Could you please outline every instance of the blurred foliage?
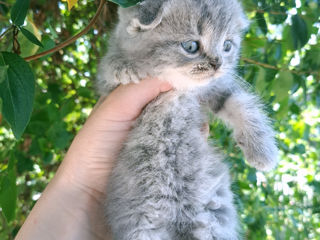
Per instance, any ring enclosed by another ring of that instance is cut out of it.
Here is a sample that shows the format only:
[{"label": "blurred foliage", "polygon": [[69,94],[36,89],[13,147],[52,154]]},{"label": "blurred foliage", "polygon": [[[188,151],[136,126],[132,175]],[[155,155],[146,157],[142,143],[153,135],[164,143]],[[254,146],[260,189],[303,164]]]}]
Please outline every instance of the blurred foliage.
[{"label": "blurred foliage", "polygon": [[[242,154],[231,139],[231,132],[218,122],[213,120],[210,126],[211,137],[227,155],[232,171],[234,181],[233,188],[242,224],[243,234],[246,239],[320,239],[320,61],[320,0],[244,0],[243,4],[251,21],[251,26],[245,37],[239,69],[239,75],[245,78],[259,92],[266,104],[266,110],[274,121],[280,152],[280,163],[276,170],[269,173],[258,172],[245,164]],[[86,119],[96,100],[93,87],[97,63],[107,49],[107,41],[110,31],[116,20],[116,4],[108,3],[93,28],[74,43],[57,52],[30,63],[35,82],[34,103],[31,119],[20,139],[16,140],[8,122],[0,118],[0,239],[13,239],[40,194],[53,176],[71,141]],[[17,36],[22,58],[48,49],[76,34],[87,25],[97,10],[98,2],[93,0],[80,0],[70,12],[65,1],[30,0],[30,7],[22,27],[32,34],[19,32]],[[16,0],[0,0],[0,35],[11,27],[10,20]],[[0,38],[0,51],[15,51],[13,33]],[[7,59],[0,58],[0,79],[9,74]],[[7,102],[0,98],[0,111],[5,112]],[[21,17],[14,15],[17,22],[21,21]],[[14,134],[19,137],[23,129]],[[33,35],[41,44],[32,37]]]}]

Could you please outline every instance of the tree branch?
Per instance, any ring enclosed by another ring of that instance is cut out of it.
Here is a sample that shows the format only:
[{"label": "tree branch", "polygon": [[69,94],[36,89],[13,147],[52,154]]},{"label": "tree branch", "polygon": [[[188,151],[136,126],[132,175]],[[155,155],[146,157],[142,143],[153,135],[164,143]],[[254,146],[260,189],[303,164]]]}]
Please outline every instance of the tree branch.
[{"label": "tree branch", "polygon": [[284,15],[282,16],[287,15],[289,15],[287,13],[283,12],[270,11],[266,11],[261,9],[254,9],[256,10],[252,10],[258,13],[268,13],[274,15]]},{"label": "tree branch", "polygon": [[279,70],[281,69],[275,66],[264,63],[259,62],[249,58],[242,57],[241,59],[245,62],[254,64],[255,65],[261,66],[265,68],[277,70]]},{"label": "tree branch", "polygon": [[313,75],[320,75],[320,71],[303,71],[291,70],[287,68],[279,68],[279,67],[264,63],[253,60],[253,59],[242,57],[241,59],[245,62],[260,66],[266,68],[275,70],[280,71],[288,71],[298,75],[304,74]]},{"label": "tree branch", "polygon": [[59,44],[53,48],[43,52],[39,53],[35,55],[31,56],[25,58],[26,61],[30,61],[38,59],[44,56],[55,52],[69,45],[88,32],[95,23],[97,20],[105,5],[105,0],[100,0],[100,2],[99,6],[95,15],[87,26],[80,32],[74,36]]}]

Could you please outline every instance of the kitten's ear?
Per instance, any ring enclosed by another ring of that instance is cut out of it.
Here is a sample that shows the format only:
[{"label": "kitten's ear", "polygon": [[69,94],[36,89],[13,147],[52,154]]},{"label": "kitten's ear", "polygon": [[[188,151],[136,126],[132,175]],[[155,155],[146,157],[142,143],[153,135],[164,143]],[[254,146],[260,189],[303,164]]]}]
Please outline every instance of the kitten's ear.
[{"label": "kitten's ear", "polygon": [[161,23],[163,15],[167,8],[166,7],[168,0],[144,0],[143,2],[139,3],[136,7],[136,13],[137,13],[136,17],[131,20],[127,29],[128,33],[132,35],[135,35],[136,33],[151,30],[158,26]]}]

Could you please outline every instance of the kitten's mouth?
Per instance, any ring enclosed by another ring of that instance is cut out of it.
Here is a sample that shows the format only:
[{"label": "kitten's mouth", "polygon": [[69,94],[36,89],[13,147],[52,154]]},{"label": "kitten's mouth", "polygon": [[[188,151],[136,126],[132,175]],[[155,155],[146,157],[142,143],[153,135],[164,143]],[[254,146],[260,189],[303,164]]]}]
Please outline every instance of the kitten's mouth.
[{"label": "kitten's mouth", "polygon": [[210,70],[205,71],[201,71],[195,70],[197,71],[191,71],[191,72],[190,76],[191,74],[192,79],[199,81],[204,81],[212,78],[216,78],[215,77],[218,73],[218,71]]},{"label": "kitten's mouth", "polygon": [[199,64],[190,71],[190,76],[194,79],[199,81],[203,80],[207,80],[212,78],[216,78],[218,74],[219,75],[222,75],[218,72],[220,72],[220,69],[216,69],[216,70],[212,68],[213,67],[208,64]]}]

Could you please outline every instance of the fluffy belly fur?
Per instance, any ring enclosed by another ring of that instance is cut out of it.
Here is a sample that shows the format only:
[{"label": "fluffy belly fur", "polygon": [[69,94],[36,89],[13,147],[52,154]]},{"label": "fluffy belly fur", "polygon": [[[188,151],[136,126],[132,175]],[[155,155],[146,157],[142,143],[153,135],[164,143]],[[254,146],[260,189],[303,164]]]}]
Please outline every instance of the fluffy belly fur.
[{"label": "fluffy belly fur", "polygon": [[227,166],[222,162],[222,158],[216,150],[209,146],[201,130],[205,119],[196,96],[192,94],[185,95],[176,91],[163,94],[147,106],[139,118],[120,154],[117,164],[114,169],[109,188],[106,210],[107,218],[112,229],[114,240],[178,240],[197,239],[201,240],[224,239],[237,239],[237,218],[235,209],[232,202],[233,197],[230,188],[230,180]]}]

